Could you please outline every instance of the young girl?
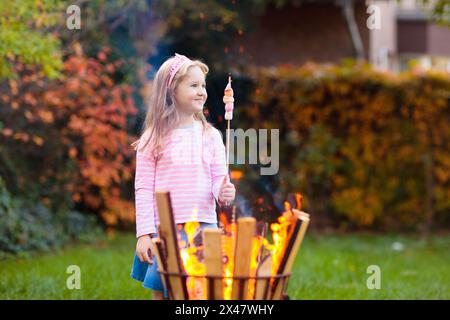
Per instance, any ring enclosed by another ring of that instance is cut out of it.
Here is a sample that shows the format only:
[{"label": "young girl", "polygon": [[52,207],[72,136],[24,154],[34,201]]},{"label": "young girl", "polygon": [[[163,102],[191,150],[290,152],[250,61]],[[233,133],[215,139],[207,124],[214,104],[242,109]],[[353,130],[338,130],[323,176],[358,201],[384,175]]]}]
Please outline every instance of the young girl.
[{"label": "young girl", "polygon": [[156,74],[148,106],[143,132],[139,140],[132,144],[137,151],[136,160],[135,191],[137,242],[131,277],[142,282],[144,287],[153,290],[153,299],[168,298],[168,293],[164,289],[157,268],[156,259],[150,249],[151,238],[157,236],[157,227],[159,220],[155,199],[155,190],[168,190],[170,193],[175,222],[179,227],[181,239],[186,241],[184,230],[184,223],[192,221],[200,221],[200,228],[213,227],[217,228],[216,199],[220,206],[235,199],[235,186],[229,182],[226,166],[225,149],[221,134],[207,122],[202,110],[207,97],[205,77],[210,69],[199,60],[192,60],[182,55],[177,54],[164,62]]}]

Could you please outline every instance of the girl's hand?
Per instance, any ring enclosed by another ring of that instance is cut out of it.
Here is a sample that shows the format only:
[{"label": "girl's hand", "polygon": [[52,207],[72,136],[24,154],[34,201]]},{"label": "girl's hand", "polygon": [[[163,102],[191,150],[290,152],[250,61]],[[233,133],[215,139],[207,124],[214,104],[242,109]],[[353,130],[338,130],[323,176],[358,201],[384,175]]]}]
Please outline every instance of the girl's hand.
[{"label": "girl's hand", "polygon": [[222,184],[220,188],[218,199],[220,204],[223,205],[224,203],[228,203],[234,200],[235,198],[235,194],[236,190],[234,185],[228,181],[228,175],[226,175],[223,180]]},{"label": "girl's hand", "polygon": [[143,235],[138,238],[138,239],[136,247],[136,252],[138,257],[141,262],[146,262],[153,265],[153,261],[151,259],[153,256],[152,249],[151,251],[152,246],[152,242],[150,235]]}]

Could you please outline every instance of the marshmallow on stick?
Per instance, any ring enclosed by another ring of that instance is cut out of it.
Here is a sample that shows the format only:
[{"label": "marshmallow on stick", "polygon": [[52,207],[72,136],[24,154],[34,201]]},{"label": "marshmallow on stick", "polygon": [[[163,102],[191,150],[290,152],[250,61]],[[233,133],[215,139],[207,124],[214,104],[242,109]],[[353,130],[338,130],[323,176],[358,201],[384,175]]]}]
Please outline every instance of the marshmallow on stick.
[{"label": "marshmallow on stick", "polygon": [[[224,94],[223,101],[225,105],[225,120],[227,120],[226,143],[226,155],[227,173],[227,175],[229,171],[230,137],[230,123],[232,119],[234,106],[233,90],[231,86],[231,75],[229,75],[228,82],[228,83],[224,91]],[[232,222],[234,222],[234,215],[233,213]]]},{"label": "marshmallow on stick", "polygon": [[232,120],[233,114],[234,105],[233,90],[231,86],[231,75],[229,75],[228,82],[228,83],[224,91],[224,94],[223,101],[225,104],[225,120],[227,120],[227,126],[226,137],[227,135],[226,144],[226,154],[227,172],[228,174],[229,168],[229,156],[230,134],[230,121]]},{"label": "marshmallow on stick", "polygon": [[232,120],[233,114],[234,105],[233,90],[231,86],[231,76],[229,76],[228,83],[224,91],[224,94],[223,101],[225,105],[225,120]]}]

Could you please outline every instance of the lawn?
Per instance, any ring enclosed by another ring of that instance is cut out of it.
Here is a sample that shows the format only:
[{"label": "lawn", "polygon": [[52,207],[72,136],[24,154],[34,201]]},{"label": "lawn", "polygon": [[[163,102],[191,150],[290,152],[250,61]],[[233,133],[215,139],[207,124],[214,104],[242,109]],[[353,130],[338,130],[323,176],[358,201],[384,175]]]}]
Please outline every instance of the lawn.
[{"label": "lawn", "polygon": [[[288,293],[291,299],[450,299],[450,236],[433,237],[425,244],[410,236],[381,236],[360,234],[323,236],[308,234],[294,266],[294,271],[288,286]],[[136,239],[130,234],[118,234],[112,238],[92,246],[73,246],[53,254],[43,254],[30,258],[0,260],[0,299],[147,299],[151,297],[151,293],[129,277]],[[66,284],[67,275],[66,270],[69,265],[78,265],[81,270],[81,290],[68,290]],[[366,272],[369,265],[378,265],[381,271],[381,289],[368,290],[366,280],[371,275]]]}]

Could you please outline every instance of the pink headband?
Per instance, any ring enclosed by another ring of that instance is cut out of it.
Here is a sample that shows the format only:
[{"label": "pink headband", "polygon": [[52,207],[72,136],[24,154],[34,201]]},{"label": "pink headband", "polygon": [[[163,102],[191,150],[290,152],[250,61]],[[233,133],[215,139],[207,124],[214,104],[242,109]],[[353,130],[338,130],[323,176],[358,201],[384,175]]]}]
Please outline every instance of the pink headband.
[{"label": "pink headband", "polygon": [[175,60],[170,69],[170,75],[168,83],[168,88],[170,86],[173,79],[175,75],[178,71],[184,64],[184,63],[193,61],[186,57],[186,56],[175,53]]}]

